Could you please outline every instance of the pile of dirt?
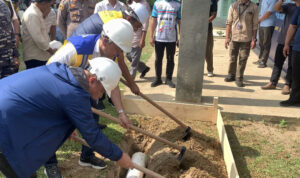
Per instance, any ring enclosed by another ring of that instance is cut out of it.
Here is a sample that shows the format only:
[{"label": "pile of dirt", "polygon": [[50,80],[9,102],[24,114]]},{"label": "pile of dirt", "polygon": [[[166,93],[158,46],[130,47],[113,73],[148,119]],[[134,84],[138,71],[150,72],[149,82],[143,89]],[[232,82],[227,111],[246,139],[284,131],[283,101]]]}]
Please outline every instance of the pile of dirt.
[{"label": "pile of dirt", "polygon": [[181,139],[184,132],[184,129],[180,127],[170,119],[158,117],[151,118],[143,116],[134,115],[130,117],[138,121],[138,127],[144,129],[153,134],[157,135],[181,146],[185,146],[187,149],[183,160],[180,164],[177,158],[179,151],[141,134],[133,131],[126,134],[126,136],[134,139],[139,149],[147,154],[148,158],[147,167],[152,170],[166,177],[174,178],[177,177],[194,177],[192,178],[201,177],[227,177],[225,166],[220,145],[216,137],[208,136],[201,131],[201,128],[205,127],[205,129],[216,133],[216,126],[213,124],[205,122],[197,122],[197,124],[192,125],[193,133],[192,137],[187,141],[185,142]]}]

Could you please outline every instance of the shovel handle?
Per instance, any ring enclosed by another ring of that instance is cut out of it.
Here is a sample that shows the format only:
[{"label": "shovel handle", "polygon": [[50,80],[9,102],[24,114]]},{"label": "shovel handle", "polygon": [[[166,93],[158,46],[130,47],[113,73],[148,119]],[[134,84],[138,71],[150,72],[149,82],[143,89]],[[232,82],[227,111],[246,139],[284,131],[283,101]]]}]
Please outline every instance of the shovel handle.
[{"label": "shovel handle", "polygon": [[[177,124],[186,129],[188,126],[186,125],[170,113],[166,110],[160,106],[148,97],[141,92],[139,92],[139,96],[140,96],[146,100],[155,107],[165,114],[177,123]],[[129,87],[128,83],[124,80],[121,78],[120,80],[122,83],[128,87]]]},{"label": "shovel handle", "polygon": [[[167,140],[157,136],[145,131],[146,130],[144,130],[132,125],[130,125],[129,128],[136,131],[148,136],[157,140],[171,146],[172,147],[180,151],[181,151],[182,147],[179,146]],[[118,119],[114,117],[99,110],[92,108],[92,112],[98,115],[106,118],[110,120],[119,124],[122,122]]]},{"label": "shovel handle", "polygon": [[[147,174],[153,177],[158,178],[166,178],[157,173],[153,171],[138,165],[139,164],[135,164],[133,161],[133,164],[134,168]],[[83,139],[77,136],[73,136],[72,138],[76,141],[88,147],[90,147],[87,142]]]}]

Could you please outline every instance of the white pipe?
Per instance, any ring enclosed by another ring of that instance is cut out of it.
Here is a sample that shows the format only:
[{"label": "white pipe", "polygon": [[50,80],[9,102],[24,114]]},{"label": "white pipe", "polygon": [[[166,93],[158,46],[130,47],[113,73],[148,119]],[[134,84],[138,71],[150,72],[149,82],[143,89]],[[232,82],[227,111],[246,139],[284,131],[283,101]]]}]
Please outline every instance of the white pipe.
[{"label": "white pipe", "polygon": [[[137,152],[133,154],[132,158],[132,162],[133,162],[139,165],[140,166],[145,167],[146,165],[146,155],[144,153],[140,152]],[[127,173],[126,178],[143,178],[144,173],[136,169],[129,169]]]}]

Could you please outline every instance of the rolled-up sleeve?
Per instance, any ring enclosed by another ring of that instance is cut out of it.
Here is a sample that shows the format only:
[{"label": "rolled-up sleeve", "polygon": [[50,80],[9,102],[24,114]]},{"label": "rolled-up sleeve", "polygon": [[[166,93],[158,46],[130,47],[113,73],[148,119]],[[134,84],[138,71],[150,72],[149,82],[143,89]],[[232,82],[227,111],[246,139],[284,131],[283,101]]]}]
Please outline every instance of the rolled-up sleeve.
[{"label": "rolled-up sleeve", "polygon": [[75,97],[69,98],[64,98],[63,105],[64,109],[71,121],[80,132],[84,138],[91,147],[93,149],[100,154],[105,157],[111,159],[109,160],[118,161],[122,156],[122,152],[120,148],[109,140],[102,132],[99,128],[97,122],[93,119],[93,115],[91,109],[90,101],[90,97],[87,93],[83,93],[79,88]]},{"label": "rolled-up sleeve", "polygon": [[[43,29],[46,30],[45,27],[45,26],[38,16],[36,15],[30,15],[29,14],[28,19],[24,20],[24,22],[33,41],[36,45],[40,49],[45,51],[49,49],[49,43],[50,39],[47,33],[42,31]],[[41,27],[39,28],[36,27]]]},{"label": "rolled-up sleeve", "polygon": [[230,25],[231,27],[233,20],[233,16],[232,18],[233,14],[233,10],[232,5],[231,5],[228,12],[228,17],[227,18],[226,25]]}]

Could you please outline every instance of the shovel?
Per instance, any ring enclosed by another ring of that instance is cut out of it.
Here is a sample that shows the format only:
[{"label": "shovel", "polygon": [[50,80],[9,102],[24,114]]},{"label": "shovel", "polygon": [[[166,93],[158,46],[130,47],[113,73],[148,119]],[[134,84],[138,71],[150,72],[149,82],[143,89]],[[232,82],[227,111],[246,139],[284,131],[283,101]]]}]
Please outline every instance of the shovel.
[{"label": "shovel", "polygon": [[[183,159],[184,155],[186,151],[186,147],[180,147],[180,146],[173,143],[167,140],[152,134],[147,132],[144,130],[139,128],[132,125],[130,125],[129,128],[136,131],[148,136],[159,141],[168,145],[180,151],[180,152],[177,159],[181,163]],[[110,120],[119,124],[122,122],[118,119],[114,117],[99,110],[92,108],[92,112],[98,115],[106,118]]]},{"label": "shovel", "polygon": [[[151,170],[138,165],[139,164],[135,164],[133,161],[133,164],[134,168],[147,174],[155,178],[166,178],[157,173]],[[87,142],[83,139],[77,136],[73,136],[72,138],[76,141],[88,147],[90,147]]]},{"label": "shovel", "polygon": [[[160,106],[148,97],[141,92],[140,91],[138,95],[145,99],[146,100],[155,107],[161,111],[173,120],[179,125],[185,129],[185,131],[182,138],[184,141],[188,140],[191,135],[191,129],[190,127],[186,125],[170,113],[166,110]],[[120,81],[128,87],[129,87],[128,83],[124,80],[121,77]]]}]

